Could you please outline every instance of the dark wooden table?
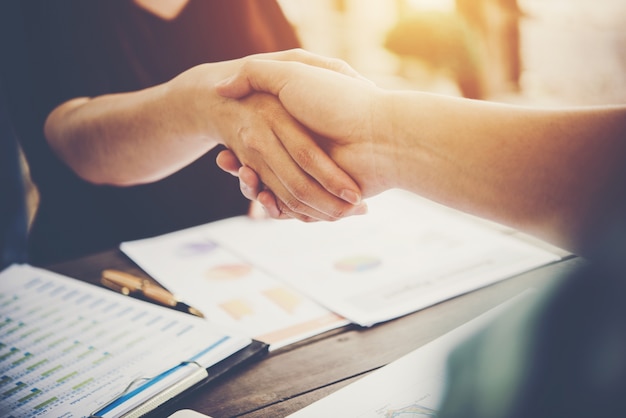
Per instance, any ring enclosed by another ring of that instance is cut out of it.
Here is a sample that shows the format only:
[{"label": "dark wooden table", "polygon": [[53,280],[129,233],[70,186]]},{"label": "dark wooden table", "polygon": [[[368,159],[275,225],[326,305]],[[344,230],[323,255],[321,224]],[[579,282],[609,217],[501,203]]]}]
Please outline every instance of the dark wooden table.
[{"label": "dark wooden table", "polygon": [[[349,384],[440,336],[529,288],[541,288],[568,273],[585,261],[571,257],[563,260],[438,304],[410,315],[365,329],[348,326],[272,352],[250,364],[233,371],[213,382],[180,398],[173,404],[159,411],[159,416],[166,416],[174,410],[188,408],[207,414],[215,418],[230,417],[256,418],[261,417],[284,417]],[[137,266],[118,250],[112,250],[72,261],[49,266],[45,268],[97,285],[102,269],[116,268],[147,277]]]}]

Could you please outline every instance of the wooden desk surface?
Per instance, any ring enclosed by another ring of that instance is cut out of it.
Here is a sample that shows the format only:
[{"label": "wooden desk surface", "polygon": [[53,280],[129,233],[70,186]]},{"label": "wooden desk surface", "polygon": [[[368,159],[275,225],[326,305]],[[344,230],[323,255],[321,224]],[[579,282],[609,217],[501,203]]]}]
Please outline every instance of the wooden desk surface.
[{"label": "wooden desk surface", "polygon": [[[407,316],[366,329],[348,326],[272,352],[257,361],[231,373],[200,389],[180,398],[177,402],[159,413],[162,417],[178,409],[189,408],[217,418],[238,416],[247,418],[270,417],[283,417],[298,410],[412,351],[529,288],[539,288],[570,272],[584,261],[577,258],[571,258],[532,271],[447,301]],[[112,250],[73,261],[45,267],[49,269],[78,279],[97,284],[102,270],[106,268],[115,268],[146,276],[137,266],[118,250]]]}]

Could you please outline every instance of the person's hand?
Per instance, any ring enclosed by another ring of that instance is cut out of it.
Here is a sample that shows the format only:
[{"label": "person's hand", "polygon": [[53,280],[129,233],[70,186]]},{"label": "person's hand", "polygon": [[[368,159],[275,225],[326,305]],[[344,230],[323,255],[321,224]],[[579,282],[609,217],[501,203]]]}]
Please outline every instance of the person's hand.
[{"label": "person's hand", "polygon": [[[252,168],[263,180],[263,184],[274,193],[281,203],[279,212],[268,210],[271,217],[291,217],[306,221],[317,220],[333,220],[354,214],[365,213],[366,207],[361,202],[361,193],[357,185],[324,151],[312,137],[311,132],[294,119],[283,107],[275,96],[263,93],[251,94],[240,100],[229,100],[208,91],[210,97],[214,95],[220,100],[215,100],[210,111],[211,117],[206,129],[237,156],[242,165]],[[359,77],[356,72],[340,61],[319,57],[301,50],[280,52],[255,56],[280,60],[298,60],[339,72],[347,77]],[[203,68],[198,68],[196,78],[202,77]],[[252,58],[247,58],[236,62],[238,66]]]},{"label": "person's hand", "polygon": [[[242,163],[251,168],[263,178],[264,184],[274,192],[283,203],[280,214],[269,213],[273,216],[296,218],[306,221],[319,220],[333,220],[360,212],[360,191],[357,184],[342,170],[336,165],[311,137],[310,133],[289,115],[274,96],[258,93],[247,97],[240,101],[225,102],[218,113],[222,114],[220,128],[220,136],[229,150],[238,155]],[[234,116],[235,120],[229,121],[229,116]]]},{"label": "person's hand", "polygon": [[[375,144],[371,127],[377,114],[374,96],[380,92],[373,84],[358,77],[351,77],[325,69],[296,62],[285,62],[273,60],[255,59],[246,62],[236,75],[219,83],[216,88],[218,93],[226,97],[246,99],[253,91],[262,91],[276,95],[288,111],[299,121],[313,132],[319,144],[339,166],[346,170],[359,185],[364,196],[374,195],[390,187],[384,181],[384,176],[377,170],[376,146],[384,145],[384,141]],[[225,170],[239,176],[242,192],[247,198],[259,200],[274,218],[284,205],[279,195],[274,196],[272,187],[266,183],[261,173],[256,173],[242,161],[236,151],[226,150],[218,155],[218,165]]]}]

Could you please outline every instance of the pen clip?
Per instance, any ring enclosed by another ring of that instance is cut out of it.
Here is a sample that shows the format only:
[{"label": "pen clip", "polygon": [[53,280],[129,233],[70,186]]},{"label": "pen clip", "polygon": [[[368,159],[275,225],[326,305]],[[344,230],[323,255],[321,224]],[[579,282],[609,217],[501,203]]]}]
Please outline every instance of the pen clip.
[{"label": "pen clip", "polygon": [[146,279],[141,278],[125,272],[117,270],[111,269],[106,269],[102,271],[101,278],[101,282],[106,285],[107,282],[113,286],[127,288],[130,293],[135,292],[142,289],[143,283]]},{"label": "pen clip", "polygon": [[115,282],[104,276],[101,279],[101,283],[108,288],[112,290],[123,294],[124,295],[128,296],[131,292],[131,290],[126,286],[118,284],[120,283]]},{"label": "pen clip", "polygon": [[157,285],[152,283],[147,279],[135,276],[129,273],[112,269],[106,269],[102,271],[101,283],[107,287],[123,294],[128,295],[132,293],[139,293],[148,299],[169,307],[175,307],[179,301],[169,291]]},{"label": "pen clip", "polygon": [[127,295],[138,293],[148,300],[152,301],[171,308],[175,308],[199,317],[204,318],[204,316],[200,311],[181,302],[169,291],[145,278],[134,276],[136,275],[113,269],[104,269],[101,275],[101,283],[105,286],[117,292]]}]

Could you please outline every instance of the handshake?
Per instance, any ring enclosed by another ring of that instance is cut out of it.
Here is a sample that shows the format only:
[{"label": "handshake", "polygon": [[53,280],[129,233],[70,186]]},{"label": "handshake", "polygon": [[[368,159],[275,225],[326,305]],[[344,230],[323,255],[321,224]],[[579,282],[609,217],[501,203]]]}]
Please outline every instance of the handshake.
[{"label": "handshake", "polygon": [[277,118],[271,130],[253,129],[242,130],[238,149],[229,149],[220,153],[217,162],[222,169],[239,177],[242,193],[249,199],[260,202],[272,218],[296,218],[303,221],[334,220],[347,216],[366,213],[367,207],[362,198],[376,194],[387,188],[386,177],[381,171],[387,169],[379,147],[390,146],[378,140],[376,121],[379,89],[344,62],[315,55],[300,49],[250,57],[245,60],[235,75],[218,83],[216,87],[217,93],[230,99],[242,99],[258,91],[276,96],[288,114],[287,119],[275,111],[266,117]]},{"label": "handshake", "polygon": [[239,147],[229,147],[218,155],[217,162],[222,169],[239,177],[242,193],[249,199],[259,201],[272,218],[296,218],[304,221],[331,220],[367,212],[363,199],[391,188],[405,189],[446,205],[511,226],[573,251],[584,250],[584,242],[593,242],[625,209],[624,170],[626,158],[626,105],[542,109],[437,95],[414,91],[392,91],[379,88],[341,61],[318,56],[300,49],[246,57],[233,76],[215,83],[215,92],[224,99],[239,101],[258,94],[274,95],[288,114],[269,131],[240,130]]}]

